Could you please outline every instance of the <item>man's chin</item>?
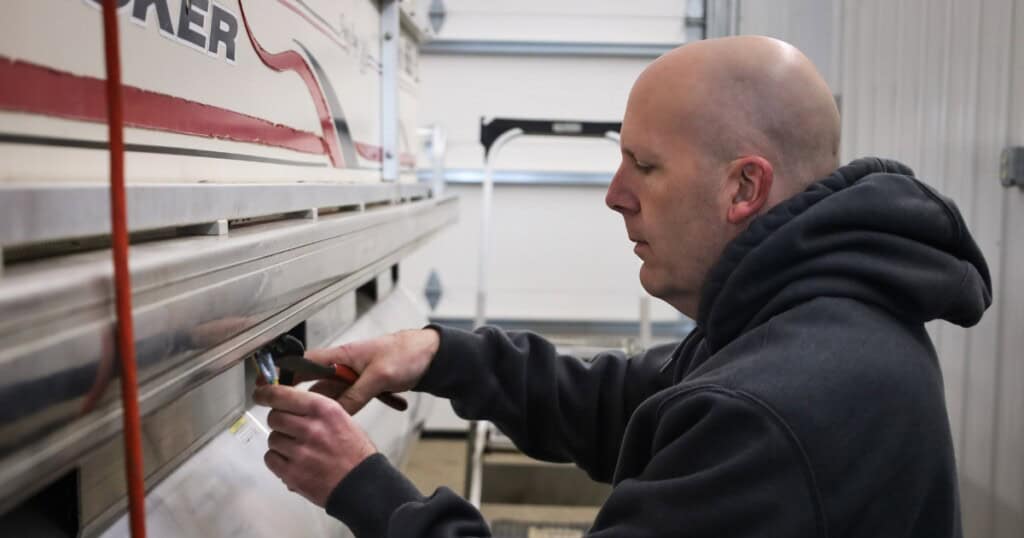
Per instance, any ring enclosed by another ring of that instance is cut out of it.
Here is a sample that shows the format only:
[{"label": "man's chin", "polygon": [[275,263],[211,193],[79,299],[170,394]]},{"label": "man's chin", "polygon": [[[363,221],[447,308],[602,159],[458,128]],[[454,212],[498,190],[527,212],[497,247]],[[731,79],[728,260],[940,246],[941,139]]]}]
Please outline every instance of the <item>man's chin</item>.
[{"label": "man's chin", "polygon": [[660,278],[648,269],[646,265],[640,269],[640,283],[644,290],[650,295],[667,303],[685,315],[692,318],[696,315],[692,304],[693,300],[691,295],[669,285],[670,280],[666,278]]},{"label": "man's chin", "polygon": [[639,279],[642,287],[648,294],[654,297],[660,298],[665,291],[665,287],[652,272],[646,263],[640,268]]}]

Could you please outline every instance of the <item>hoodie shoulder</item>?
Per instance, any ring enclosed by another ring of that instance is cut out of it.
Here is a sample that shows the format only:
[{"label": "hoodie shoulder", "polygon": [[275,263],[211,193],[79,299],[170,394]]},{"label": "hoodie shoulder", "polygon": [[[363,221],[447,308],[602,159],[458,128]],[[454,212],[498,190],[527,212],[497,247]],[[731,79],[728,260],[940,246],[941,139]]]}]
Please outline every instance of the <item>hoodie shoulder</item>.
[{"label": "hoodie shoulder", "polygon": [[939,318],[964,326],[975,325],[991,302],[991,283],[987,263],[953,202],[917,180],[910,169],[896,162],[877,159],[861,159],[841,168],[758,218],[725,248],[719,261],[710,271],[702,293],[697,323],[705,327],[711,352],[716,351],[746,331],[793,307],[818,297],[847,297],[884,309],[903,320],[920,324]]}]

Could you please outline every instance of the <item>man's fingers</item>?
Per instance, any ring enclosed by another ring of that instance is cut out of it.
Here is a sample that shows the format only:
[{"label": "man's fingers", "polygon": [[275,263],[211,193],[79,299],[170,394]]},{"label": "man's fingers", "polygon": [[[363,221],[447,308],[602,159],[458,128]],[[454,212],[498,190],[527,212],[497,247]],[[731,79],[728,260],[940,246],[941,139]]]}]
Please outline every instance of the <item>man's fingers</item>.
[{"label": "man's fingers", "polygon": [[367,403],[381,392],[387,392],[383,388],[375,391],[369,387],[376,386],[368,381],[361,383],[357,382],[355,386],[332,380],[320,380],[308,390],[338,401],[350,416],[362,409]]},{"label": "man's fingers", "polygon": [[363,371],[380,350],[380,346],[376,340],[367,340],[363,341],[355,341],[331,348],[327,348],[307,351],[305,355],[306,358],[325,365],[336,364],[342,364],[351,368],[358,372]]},{"label": "man's fingers", "polygon": [[343,392],[337,400],[347,412],[351,415],[356,413],[364,407],[369,401],[382,392],[385,392],[379,378],[372,375],[368,375],[359,378],[353,385]]},{"label": "man's fingers", "polygon": [[281,385],[265,385],[256,388],[253,394],[253,400],[256,404],[269,407],[297,415],[305,416],[315,414],[320,396],[303,390]]},{"label": "man's fingers", "polygon": [[294,460],[301,445],[293,438],[278,431],[272,431],[268,438],[268,448],[289,460]]},{"label": "man's fingers", "polygon": [[264,459],[265,465],[277,476],[283,480],[285,471],[286,471],[288,463],[286,459],[279,453],[273,450],[268,450],[265,454]]},{"label": "man's fingers", "polygon": [[320,380],[309,388],[309,391],[320,394],[332,399],[338,399],[342,394],[350,385],[342,382],[331,380]]},{"label": "man's fingers", "polygon": [[288,412],[275,409],[267,415],[267,425],[270,429],[284,434],[297,439],[303,439],[307,433],[305,424],[303,418]]},{"label": "man's fingers", "polygon": [[[380,347],[372,340],[370,341],[357,341],[330,348],[308,350],[305,354],[305,358],[322,365],[328,365],[339,364],[347,366],[357,372],[362,371],[374,358]],[[318,378],[296,372],[294,380],[295,384],[313,380]]]}]

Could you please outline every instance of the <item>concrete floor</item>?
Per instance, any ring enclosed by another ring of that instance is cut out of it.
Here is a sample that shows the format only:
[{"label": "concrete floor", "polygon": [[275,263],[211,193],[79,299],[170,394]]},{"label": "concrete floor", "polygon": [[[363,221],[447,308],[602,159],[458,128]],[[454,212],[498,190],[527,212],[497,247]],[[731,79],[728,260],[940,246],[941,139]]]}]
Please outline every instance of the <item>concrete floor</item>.
[{"label": "concrete floor", "polygon": [[[463,494],[466,452],[466,441],[461,439],[421,439],[413,447],[405,470],[407,475],[424,494],[428,495],[441,486],[447,486],[458,494]],[[488,521],[507,520],[529,522],[588,524],[592,522],[598,511],[597,506],[550,506],[519,504],[501,504],[485,503],[480,510]],[[570,538],[582,536],[582,532],[570,532],[560,531],[556,536]],[[530,537],[555,536],[544,531],[531,531]]]}]

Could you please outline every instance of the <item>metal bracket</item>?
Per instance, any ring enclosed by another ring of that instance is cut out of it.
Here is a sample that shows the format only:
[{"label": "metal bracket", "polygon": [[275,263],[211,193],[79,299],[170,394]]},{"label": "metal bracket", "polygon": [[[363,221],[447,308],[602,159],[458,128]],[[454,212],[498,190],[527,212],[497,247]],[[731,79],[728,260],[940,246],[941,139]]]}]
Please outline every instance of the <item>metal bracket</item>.
[{"label": "metal bracket", "polygon": [[417,170],[418,181],[430,184],[431,191],[430,195],[435,197],[440,196],[444,193],[445,185],[445,162],[447,141],[444,130],[437,123],[427,127],[417,128],[417,134],[420,149],[425,149],[430,155],[430,168]]},{"label": "metal bracket", "polygon": [[1024,146],[1008,146],[1002,151],[1000,169],[1000,179],[1004,187],[1008,188],[1015,186],[1024,190]]},{"label": "metal bracket", "polygon": [[[480,141],[484,148],[484,175],[481,194],[481,219],[478,261],[476,302],[474,327],[480,327],[486,322],[487,290],[487,268],[493,243],[490,237],[494,166],[497,156],[503,146],[512,140],[521,136],[541,136],[598,138],[609,140],[618,146],[622,122],[604,122],[524,119],[516,118],[481,118]],[[483,457],[492,427],[489,422],[471,421],[467,441],[467,464],[465,478],[465,490],[467,501],[479,508],[482,498],[482,479]]]},{"label": "metal bracket", "polygon": [[481,118],[480,141],[484,147],[485,157],[491,153],[491,148],[504,133],[516,128],[521,129],[522,134],[527,135],[570,137],[607,138],[611,132],[616,137],[621,129],[621,122],[568,121],[564,120],[540,120],[509,118],[495,118],[491,119]]},{"label": "metal bracket", "polygon": [[486,321],[487,278],[487,267],[492,246],[490,235],[494,166],[498,151],[508,142],[520,136],[544,136],[606,139],[619,146],[621,122],[609,122],[524,119],[519,118],[481,118],[480,141],[484,148],[484,176],[481,195],[481,218],[475,322],[476,327],[482,326]]},{"label": "metal bracket", "polygon": [[229,231],[228,219],[220,219],[207,223],[203,223],[179,227],[179,232],[187,234],[216,236],[226,235]]},{"label": "metal bracket", "polygon": [[300,211],[295,213],[294,216],[297,218],[311,220],[318,220],[319,216],[319,208],[311,208],[311,209]]},{"label": "metal bracket", "polygon": [[380,25],[381,53],[381,117],[382,178],[385,182],[398,180],[399,156],[399,45],[401,28],[400,5],[399,0],[384,0],[382,4]]}]

